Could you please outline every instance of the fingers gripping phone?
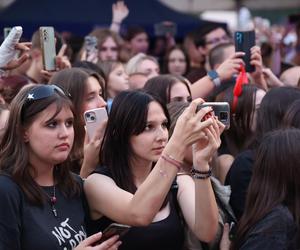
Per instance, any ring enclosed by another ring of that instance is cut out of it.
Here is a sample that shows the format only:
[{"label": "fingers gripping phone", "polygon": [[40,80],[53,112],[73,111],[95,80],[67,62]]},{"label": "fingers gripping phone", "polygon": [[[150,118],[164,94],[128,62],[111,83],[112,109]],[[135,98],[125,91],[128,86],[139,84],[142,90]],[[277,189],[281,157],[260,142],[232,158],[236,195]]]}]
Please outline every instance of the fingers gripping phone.
[{"label": "fingers gripping phone", "polygon": [[254,66],[250,64],[251,58],[251,54],[250,50],[254,45],[255,47],[255,31],[253,30],[249,31],[238,31],[234,33],[235,46],[235,50],[236,52],[241,51],[245,53],[245,55],[242,59],[244,59],[246,72],[253,72],[255,71],[255,67]]},{"label": "fingers gripping phone", "polygon": [[56,56],[55,39],[54,28],[49,26],[47,27],[40,27],[39,32],[40,36],[40,40],[42,52],[43,60],[43,66],[44,70],[51,71],[55,71],[56,69],[56,64],[55,60]]},{"label": "fingers gripping phone", "polygon": [[205,102],[197,106],[197,113],[201,108],[208,107],[212,107],[213,111],[215,116],[217,116],[219,121],[220,121],[225,125],[225,129],[229,129],[230,125],[230,107],[228,102]]},{"label": "fingers gripping phone", "polygon": [[98,55],[98,41],[97,37],[93,36],[85,36],[85,44],[84,44],[87,55],[87,59],[91,54],[94,54]]},{"label": "fingers gripping phone", "polygon": [[112,223],[103,231],[102,236],[99,242],[96,243],[99,244],[107,240],[113,236],[115,235],[119,235],[120,239],[121,238],[128,232],[131,227],[127,225],[120,224],[114,223]]},{"label": "fingers gripping phone", "polygon": [[95,132],[99,126],[100,123],[104,121],[108,117],[107,112],[105,108],[96,108],[98,109],[93,109],[85,111],[84,114],[84,118],[89,139],[92,139],[95,133]]}]

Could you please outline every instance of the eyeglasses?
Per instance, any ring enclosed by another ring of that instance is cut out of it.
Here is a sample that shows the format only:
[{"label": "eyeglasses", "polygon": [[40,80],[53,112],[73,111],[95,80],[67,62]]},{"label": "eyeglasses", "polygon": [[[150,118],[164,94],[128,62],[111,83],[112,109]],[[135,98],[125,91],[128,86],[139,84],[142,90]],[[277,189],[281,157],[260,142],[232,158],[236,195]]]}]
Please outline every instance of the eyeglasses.
[{"label": "eyeglasses", "polygon": [[61,94],[65,96],[70,98],[71,97],[70,94],[66,94],[61,88],[55,85],[44,85],[33,88],[27,95],[27,97],[24,103],[22,108],[21,113],[22,120],[23,120],[23,116],[24,110],[26,110],[30,105],[31,104],[36,101],[39,100],[47,98],[51,96],[56,92]]}]

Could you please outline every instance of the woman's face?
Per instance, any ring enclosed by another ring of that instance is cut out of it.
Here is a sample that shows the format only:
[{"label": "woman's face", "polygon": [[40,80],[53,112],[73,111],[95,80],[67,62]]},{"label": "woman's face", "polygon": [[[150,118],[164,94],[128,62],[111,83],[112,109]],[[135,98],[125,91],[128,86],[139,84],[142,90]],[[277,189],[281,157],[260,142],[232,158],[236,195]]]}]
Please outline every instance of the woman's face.
[{"label": "woman's face", "polygon": [[29,156],[29,163],[36,168],[44,166],[52,166],[63,162],[67,159],[72,147],[74,139],[73,118],[73,114],[69,107],[63,107],[62,109],[53,119],[49,120],[55,114],[57,106],[54,102],[44,110],[38,114],[33,122],[29,127],[24,130],[24,140],[28,146]]},{"label": "woman's face", "polygon": [[138,72],[145,74],[147,77],[147,79],[149,79],[159,75],[159,67],[154,61],[147,59],[145,61],[144,59],[138,67]]},{"label": "woman's face", "polygon": [[118,58],[118,47],[116,43],[112,37],[107,37],[105,41],[102,44],[99,49],[99,57],[101,61],[116,61]]},{"label": "woman's face", "polygon": [[102,96],[103,94],[101,86],[99,82],[95,77],[91,76],[87,78],[86,85],[86,90],[84,96],[83,108],[82,113],[83,113],[87,110],[104,107],[106,106],[106,102],[104,100]]},{"label": "woman's face", "polygon": [[175,49],[169,54],[168,63],[168,70],[170,74],[179,75],[183,75],[186,73],[187,67],[186,58],[184,54],[181,50],[177,49]]},{"label": "woman's face", "polygon": [[253,113],[253,118],[251,120],[251,131],[253,131],[253,133],[256,129],[257,114],[257,110],[259,109],[261,102],[266,93],[264,90],[258,89],[256,92],[255,105],[255,109]]},{"label": "woman's face", "polygon": [[140,52],[145,53],[147,53],[149,45],[148,38],[147,34],[143,32],[138,34],[133,38],[131,39],[130,44],[131,49],[134,55]]},{"label": "woman's face", "polygon": [[167,119],[162,108],[158,102],[152,101],[149,105],[146,127],[144,131],[138,135],[134,135],[130,137],[130,142],[133,152],[133,162],[144,162],[149,163],[158,160],[161,155],[164,148],[167,142],[168,138]]},{"label": "woman's face", "polygon": [[128,85],[129,78],[126,72],[125,71],[124,67],[122,64],[118,64],[110,73],[108,77],[107,88],[109,94],[111,98],[115,97],[116,95],[122,91],[127,90],[129,87],[129,83]]},{"label": "woman's face", "polygon": [[170,94],[170,102],[175,101],[179,101],[190,102],[191,100],[191,96],[188,90],[188,89],[185,84],[181,82],[177,82],[171,87]]}]

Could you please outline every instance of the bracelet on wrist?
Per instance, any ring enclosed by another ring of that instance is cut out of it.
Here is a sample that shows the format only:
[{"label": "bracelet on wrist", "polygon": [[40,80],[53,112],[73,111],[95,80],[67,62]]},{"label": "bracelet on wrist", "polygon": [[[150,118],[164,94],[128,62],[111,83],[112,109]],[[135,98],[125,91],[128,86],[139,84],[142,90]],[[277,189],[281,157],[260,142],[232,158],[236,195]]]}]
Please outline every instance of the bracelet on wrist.
[{"label": "bracelet on wrist", "polygon": [[167,162],[174,166],[179,170],[177,171],[180,171],[183,165],[183,162],[177,160],[173,157],[169,155],[165,154],[167,155],[161,155],[161,158]]},{"label": "bracelet on wrist", "polygon": [[121,22],[113,21],[112,23],[117,25],[121,25]]},{"label": "bracelet on wrist", "polygon": [[192,168],[191,172],[191,176],[195,179],[205,179],[209,178],[212,174],[212,172],[211,168],[207,171],[201,171],[197,170],[194,168]]}]

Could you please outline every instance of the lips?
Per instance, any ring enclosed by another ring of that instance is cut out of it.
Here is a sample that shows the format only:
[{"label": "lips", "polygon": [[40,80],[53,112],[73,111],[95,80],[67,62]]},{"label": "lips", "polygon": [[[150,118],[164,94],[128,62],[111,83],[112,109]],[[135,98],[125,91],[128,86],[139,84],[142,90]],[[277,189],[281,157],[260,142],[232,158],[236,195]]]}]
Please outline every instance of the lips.
[{"label": "lips", "polygon": [[158,153],[160,153],[164,150],[165,146],[161,146],[159,147],[153,148],[152,150]]},{"label": "lips", "polygon": [[70,147],[71,146],[67,143],[63,143],[58,145],[55,147],[61,150],[68,150]]}]

